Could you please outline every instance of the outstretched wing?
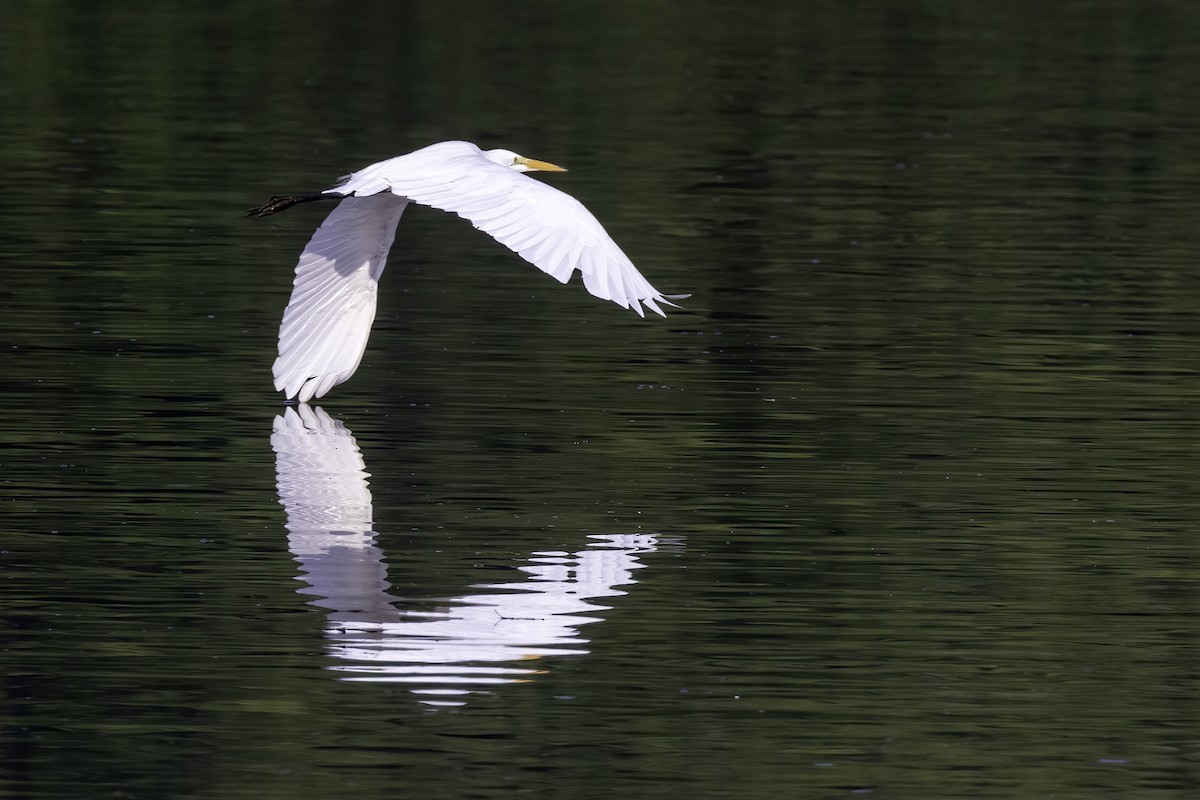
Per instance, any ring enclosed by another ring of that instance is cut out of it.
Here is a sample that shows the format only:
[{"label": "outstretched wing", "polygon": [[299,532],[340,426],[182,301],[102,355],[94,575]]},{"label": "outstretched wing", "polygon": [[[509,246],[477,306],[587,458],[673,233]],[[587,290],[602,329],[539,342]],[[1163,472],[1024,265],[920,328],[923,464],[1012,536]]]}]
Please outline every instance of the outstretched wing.
[{"label": "outstretched wing", "polygon": [[279,330],[279,355],[272,367],[276,389],[303,402],[323,395],[334,386],[348,379],[358,369],[376,312],[377,285],[400,218],[409,201],[389,194],[379,194],[366,197],[346,197],[328,216],[305,247],[296,268],[293,290]]},{"label": "outstretched wing", "polygon": [[665,317],[658,304],[675,305],[664,295],[650,285],[595,218],[579,201],[551,186],[488,160],[476,146],[463,142],[446,142],[373,165],[349,176],[344,184],[328,192],[363,197],[385,192],[421,204],[456,213],[564,284],[578,268],[589,293],[644,315],[642,304]]}]

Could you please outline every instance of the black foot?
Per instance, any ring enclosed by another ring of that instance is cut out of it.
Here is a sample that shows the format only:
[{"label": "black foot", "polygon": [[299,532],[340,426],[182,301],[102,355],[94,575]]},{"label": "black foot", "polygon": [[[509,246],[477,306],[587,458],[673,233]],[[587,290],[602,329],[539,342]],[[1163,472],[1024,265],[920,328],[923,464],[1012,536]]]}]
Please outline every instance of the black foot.
[{"label": "black foot", "polygon": [[244,216],[261,217],[274,214],[298,204],[323,199],[328,196],[322,193],[295,196],[293,195],[273,196],[267,204],[248,210]]}]

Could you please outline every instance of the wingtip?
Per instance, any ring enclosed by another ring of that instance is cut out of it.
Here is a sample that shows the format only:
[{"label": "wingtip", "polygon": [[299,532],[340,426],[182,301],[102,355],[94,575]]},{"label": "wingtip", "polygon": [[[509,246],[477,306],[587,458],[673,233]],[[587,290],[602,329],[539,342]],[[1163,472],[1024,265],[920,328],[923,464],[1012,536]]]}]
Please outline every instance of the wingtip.
[{"label": "wingtip", "polygon": [[[685,299],[691,296],[690,294],[672,294],[668,295],[654,295],[656,296],[641,299],[641,303],[655,312],[659,315],[665,318],[667,313],[657,304],[660,302],[668,306],[681,309],[682,307],[671,301]],[[640,306],[636,303],[635,308],[641,314]]]}]

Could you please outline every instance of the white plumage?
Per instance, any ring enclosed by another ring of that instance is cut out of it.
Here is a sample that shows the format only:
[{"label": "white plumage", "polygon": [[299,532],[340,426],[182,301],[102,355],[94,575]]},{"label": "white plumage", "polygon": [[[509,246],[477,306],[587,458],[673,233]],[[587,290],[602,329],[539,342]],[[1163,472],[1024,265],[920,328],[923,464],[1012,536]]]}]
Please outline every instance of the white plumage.
[{"label": "white plumage", "polygon": [[361,360],[375,314],[377,286],[402,213],[410,202],[450,211],[465,219],[564,284],[578,269],[588,292],[644,315],[643,305],[664,316],[662,305],[687,295],[663,295],[650,285],[583,204],[559,190],[521,174],[528,171],[565,171],[558,167],[504,150],[483,151],[468,142],[451,141],[436,144],[367,167],[346,177],[341,185],[316,195],[272,198],[272,202],[249,213],[259,215],[273,214],[295,204],[330,196],[343,198],[306,245],[296,269],[293,291],[280,327],[279,354],[273,368],[276,389],[303,402],[321,396],[353,374]]}]

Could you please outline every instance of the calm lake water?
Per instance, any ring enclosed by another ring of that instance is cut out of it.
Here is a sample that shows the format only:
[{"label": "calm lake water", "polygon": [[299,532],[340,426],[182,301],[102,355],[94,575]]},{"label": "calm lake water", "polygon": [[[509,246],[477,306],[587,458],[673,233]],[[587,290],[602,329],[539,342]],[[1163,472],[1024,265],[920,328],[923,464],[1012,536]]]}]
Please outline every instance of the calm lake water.
[{"label": "calm lake water", "polygon": [[[1200,638],[1198,342],[1200,7],[1194,3],[706,2],[447,4],[295,2],[119,3],[19,0],[0,4],[0,271],[0,512],[0,796],[15,798],[730,798],[1194,798],[1200,790]],[[694,295],[666,319],[643,319],[540,274],[460,220],[422,208],[407,213],[384,280],[376,329],[359,374],[314,406],[286,406],[270,385],[276,334],[297,254],[326,211],[309,205],[263,221],[240,216],[274,193],[317,190],[367,163],[453,137],[567,165],[548,180],[585,201],[658,289]]]}]

